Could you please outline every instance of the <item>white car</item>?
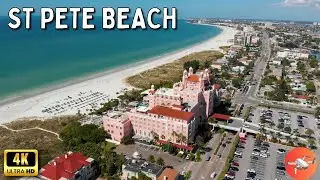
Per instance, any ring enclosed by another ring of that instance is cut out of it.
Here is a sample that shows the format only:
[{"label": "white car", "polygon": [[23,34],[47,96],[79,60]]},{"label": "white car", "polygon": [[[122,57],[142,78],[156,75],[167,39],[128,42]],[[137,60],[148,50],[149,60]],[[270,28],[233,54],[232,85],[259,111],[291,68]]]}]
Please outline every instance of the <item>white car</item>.
[{"label": "white car", "polygon": [[261,155],[257,152],[252,152],[252,155],[257,156]]},{"label": "white car", "polygon": [[262,154],[261,152],[260,157],[267,158],[269,156],[267,154],[263,153]]},{"label": "white car", "polygon": [[247,128],[251,128],[250,127],[249,125],[243,125],[243,127]]},{"label": "white car", "polygon": [[232,179],[236,178],[234,177],[236,176],[226,174],[225,177]]},{"label": "white car", "polygon": [[255,170],[253,169],[249,169],[246,171],[253,173],[255,173]]},{"label": "white car", "polygon": [[211,178],[215,178],[216,174],[214,171],[210,176]]},{"label": "white car", "polygon": [[242,156],[242,153],[240,152],[236,152],[233,154],[240,156]]}]

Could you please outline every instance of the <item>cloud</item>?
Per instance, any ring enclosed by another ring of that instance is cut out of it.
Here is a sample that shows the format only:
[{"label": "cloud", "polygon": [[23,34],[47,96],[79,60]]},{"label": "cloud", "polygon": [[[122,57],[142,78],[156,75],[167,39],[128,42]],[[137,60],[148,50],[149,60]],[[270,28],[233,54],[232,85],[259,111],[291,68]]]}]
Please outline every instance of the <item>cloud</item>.
[{"label": "cloud", "polygon": [[320,0],[284,0],[282,4],[282,5],[287,6],[301,6],[314,7],[318,7],[319,9],[320,5]]}]

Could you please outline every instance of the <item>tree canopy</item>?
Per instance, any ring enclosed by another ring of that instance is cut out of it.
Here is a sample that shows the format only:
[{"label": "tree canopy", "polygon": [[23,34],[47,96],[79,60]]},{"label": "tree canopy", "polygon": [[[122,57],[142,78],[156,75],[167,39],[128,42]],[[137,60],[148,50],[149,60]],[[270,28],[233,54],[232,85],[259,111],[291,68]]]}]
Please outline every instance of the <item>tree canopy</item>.
[{"label": "tree canopy", "polygon": [[193,61],[188,61],[184,63],[183,67],[185,67],[183,68],[187,70],[191,67],[192,67],[194,72],[196,72],[200,67],[200,62],[197,60],[191,60]]},{"label": "tree canopy", "polygon": [[85,155],[91,157],[95,159],[99,165],[101,172],[103,176],[108,177],[108,179],[114,179],[118,177],[121,171],[122,165],[125,160],[123,155],[120,155],[112,151],[113,146],[110,146],[111,143],[106,142],[105,139],[111,136],[105,132],[104,129],[96,125],[90,124],[86,125],[82,125],[78,122],[73,122],[66,125],[60,134],[61,140],[62,138],[65,151],[69,151],[80,152],[84,153]]}]

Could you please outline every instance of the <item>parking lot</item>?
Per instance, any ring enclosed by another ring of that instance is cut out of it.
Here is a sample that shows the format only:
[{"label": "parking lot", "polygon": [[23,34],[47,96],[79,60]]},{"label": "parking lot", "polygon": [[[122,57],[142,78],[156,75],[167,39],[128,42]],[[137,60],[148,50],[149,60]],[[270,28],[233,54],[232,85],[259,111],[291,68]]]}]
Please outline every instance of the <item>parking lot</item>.
[{"label": "parking lot", "polygon": [[[294,131],[294,129],[297,129],[300,135],[304,135],[305,134],[305,130],[308,128],[312,129],[317,137],[320,137],[320,133],[319,135],[320,130],[318,130],[316,123],[315,117],[313,115],[297,112],[283,110],[275,109],[270,109],[258,107],[254,109],[250,112],[252,113],[249,119],[253,122],[252,123],[258,124],[264,121],[268,124],[272,122],[274,123],[274,127],[271,128],[285,132]],[[264,117],[260,117],[262,113],[266,113]]]},{"label": "parking lot", "polygon": [[126,156],[131,157],[134,152],[137,151],[142,154],[142,158],[147,159],[151,155],[153,155],[156,159],[160,157],[164,159],[165,163],[165,165],[172,166],[177,170],[180,171],[182,171],[186,165],[187,166],[190,162],[190,161],[176,157],[164,152],[159,148],[152,146],[141,144],[134,144],[132,145],[121,145],[117,146],[116,151],[117,153],[121,154],[121,153],[125,155]]},{"label": "parking lot", "polygon": [[[284,169],[282,169],[285,155],[292,148],[287,146],[277,144],[269,143],[267,144],[255,142],[255,138],[248,136],[244,143],[240,143],[236,151],[242,155],[234,158],[234,162],[238,165],[238,173],[235,173],[235,180],[243,180],[247,178],[262,179],[290,179],[286,173]],[[278,149],[283,149],[287,152],[281,153],[277,153]]]}]

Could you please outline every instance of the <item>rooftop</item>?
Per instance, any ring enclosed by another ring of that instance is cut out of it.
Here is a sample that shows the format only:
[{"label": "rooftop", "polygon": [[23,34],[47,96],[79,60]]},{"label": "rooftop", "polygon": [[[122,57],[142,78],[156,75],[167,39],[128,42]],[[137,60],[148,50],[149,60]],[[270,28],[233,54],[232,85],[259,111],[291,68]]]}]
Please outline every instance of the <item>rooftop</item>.
[{"label": "rooftop", "polygon": [[90,165],[93,160],[92,158],[89,158],[85,156],[81,153],[77,153],[67,152],[69,153],[60,156],[56,158],[43,167],[40,171],[40,175],[52,180],[59,180],[60,178],[64,178],[68,179],[74,176],[74,174],[84,166]]},{"label": "rooftop", "polygon": [[191,112],[182,111],[173,109],[171,108],[160,106],[156,106],[147,112],[150,112],[148,113],[155,114],[170,117],[178,119],[180,119],[188,121],[192,118],[193,118],[194,114]]},{"label": "rooftop", "polygon": [[200,82],[200,78],[199,80],[200,77],[199,76],[195,74],[191,74],[188,78],[188,81],[195,82]]},{"label": "rooftop", "polygon": [[155,94],[159,95],[174,96],[173,89],[169,88],[162,88],[158,89],[156,92],[155,90]]},{"label": "rooftop", "polygon": [[150,163],[147,162],[147,161],[139,159],[128,159],[124,164],[124,169],[133,172],[138,172],[142,171],[143,172],[147,172],[151,174],[158,175],[162,172],[163,168],[164,167],[156,164]]},{"label": "rooftop", "polygon": [[128,118],[128,117],[125,113],[118,111],[114,111],[107,113],[108,118],[109,117],[113,119],[111,120],[116,120],[120,122],[123,122],[127,120]]},{"label": "rooftop", "polygon": [[174,180],[179,174],[179,172],[173,169],[167,168],[165,168],[165,169],[157,179],[158,180],[164,180],[164,177],[168,178],[166,179],[169,180]]},{"label": "rooftop", "polygon": [[209,118],[214,118],[218,120],[228,120],[231,118],[229,117],[231,116],[217,113],[215,113]]}]

